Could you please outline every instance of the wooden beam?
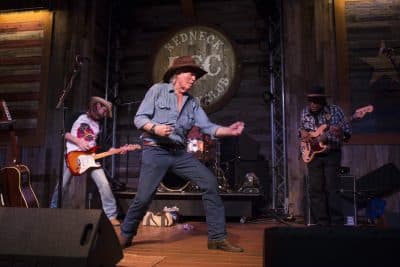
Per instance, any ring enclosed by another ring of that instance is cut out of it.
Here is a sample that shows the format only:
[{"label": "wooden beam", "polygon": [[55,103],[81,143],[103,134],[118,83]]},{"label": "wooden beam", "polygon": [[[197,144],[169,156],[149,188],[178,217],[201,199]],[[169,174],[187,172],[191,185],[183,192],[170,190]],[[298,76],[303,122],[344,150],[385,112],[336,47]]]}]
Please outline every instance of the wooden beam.
[{"label": "wooden beam", "polygon": [[336,44],[337,62],[338,84],[340,92],[340,96],[339,100],[344,109],[348,114],[351,109],[349,100],[350,98],[349,73],[348,51],[347,38],[346,28],[345,5],[345,0],[335,0],[334,3],[336,35]]},{"label": "wooden beam", "polygon": [[191,0],[181,0],[182,11],[184,16],[190,18],[194,18],[194,12],[193,1]]}]

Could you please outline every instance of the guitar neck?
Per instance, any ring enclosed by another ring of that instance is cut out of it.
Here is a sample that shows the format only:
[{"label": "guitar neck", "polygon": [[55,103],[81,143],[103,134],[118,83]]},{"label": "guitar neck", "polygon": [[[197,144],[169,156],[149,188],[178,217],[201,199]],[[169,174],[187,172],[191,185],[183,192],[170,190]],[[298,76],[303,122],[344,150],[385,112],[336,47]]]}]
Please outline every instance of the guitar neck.
[{"label": "guitar neck", "polygon": [[7,123],[9,127],[9,132],[11,147],[9,151],[7,153],[7,162],[12,165],[19,163],[19,154],[18,139],[14,129],[14,125],[13,124],[14,122],[11,116],[11,114],[5,101],[4,100],[0,100],[0,108],[2,112],[3,114],[4,112],[4,118],[3,115],[0,119],[3,120],[7,121]]},{"label": "guitar neck", "polygon": [[357,119],[361,119],[354,115],[356,114],[353,114],[353,115],[352,115],[348,117],[347,118],[347,122],[349,122],[349,123]]},{"label": "guitar neck", "polygon": [[121,152],[123,150],[121,149],[113,149],[115,150],[103,152],[95,155],[93,157],[95,160],[98,159],[113,155]]},{"label": "guitar neck", "polygon": [[10,132],[11,148],[11,153],[10,157],[9,162],[13,164],[19,163],[19,148],[17,139],[18,139],[17,135],[16,135],[14,130],[11,130]]}]

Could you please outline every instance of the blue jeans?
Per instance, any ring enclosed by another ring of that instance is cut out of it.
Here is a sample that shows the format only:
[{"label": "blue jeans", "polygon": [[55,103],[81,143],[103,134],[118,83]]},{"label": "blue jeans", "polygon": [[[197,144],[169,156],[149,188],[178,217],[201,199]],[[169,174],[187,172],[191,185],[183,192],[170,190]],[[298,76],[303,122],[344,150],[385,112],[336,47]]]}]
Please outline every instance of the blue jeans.
[{"label": "blue jeans", "polygon": [[[101,168],[97,168],[89,171],[90,175],[95,183],[98,189],[102,203],[103,210],[106,216],[110,219],[115,219],[117,216],[117,208],[115,199],[108,181],[103,169]],[[73,177],[70,171],[66,166],[64,161],[63,183],[62,192],[62,196],[65,195]],[[54,190],[50,204],[50,208],[56,208],[58,203],[58,182]]]},{"label": "blue jeans", "polygon": [[171,151],[158,147],[144,146],[142,154],[142,159],[140,175],[137,192],[135,197],[128,208],[126,216],[121,227],[121,234],[125,237],[129,239],[136,235],[138,227],[148,208],[157,189],[168,169],[174,173],[191,181],[197,184],[203,192],[202,197],[208,228],[208,238],[211,240],[219,240],[225,238],[226,234],[225,209],[218,191],[218,184],[217,179],[212,172],[192,155],[184,150]]}]

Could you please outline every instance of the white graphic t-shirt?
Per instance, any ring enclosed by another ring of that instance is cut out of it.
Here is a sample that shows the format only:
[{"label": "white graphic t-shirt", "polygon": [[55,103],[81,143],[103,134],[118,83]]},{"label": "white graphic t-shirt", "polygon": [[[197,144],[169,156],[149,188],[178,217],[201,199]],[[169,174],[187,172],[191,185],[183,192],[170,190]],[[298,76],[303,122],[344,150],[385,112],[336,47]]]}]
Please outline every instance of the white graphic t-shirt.
[{"label": "white graphic t-shirt", "polygon": [[[74,136],[80,138],[82,138],[90,143],[90,147],[92,148],[96,146],[96,142],[97,134],[98,136],[100,130],[99,125],[99,123],[88,117],[87,114],[83,114],[78,117],[78,118],[73,124],[70,133]],[[78,147],[78,146],[71,142],[67,141],[66,143],[67,153],[69,152],[79,150],[77,151],[83,150]]]}]

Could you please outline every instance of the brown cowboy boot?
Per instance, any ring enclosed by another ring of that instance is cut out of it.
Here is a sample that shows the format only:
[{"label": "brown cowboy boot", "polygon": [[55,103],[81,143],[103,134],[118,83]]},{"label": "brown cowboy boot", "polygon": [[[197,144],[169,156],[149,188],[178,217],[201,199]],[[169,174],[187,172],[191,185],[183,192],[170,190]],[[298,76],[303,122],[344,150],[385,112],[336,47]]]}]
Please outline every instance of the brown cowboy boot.
[{"label": "brown cowboy boot", "polygon": [[208,249],[223,250],[223,251],[232,252],[243,252],[244,250],[244,249],[238,246],[235,246],[231,244],[230,243],[227,239],[224,239],[220,240],[208,240]]},{"label": "brown cowboy boot", "polygon": [[126,248],[132,245],[132,239],[129,239],[125,237],[121,234],[121,233],[120,231],[117,235],[119,242],[120,245],[122,249]]},{"label": "brown cowboy boot", "polygon": [[132,245],[132,239],[129,239],[125,237],[121,234],[121,230],[119,226],[117,226],[113,228],[117,237],[120,245],[122,249],[123,249]]}]

